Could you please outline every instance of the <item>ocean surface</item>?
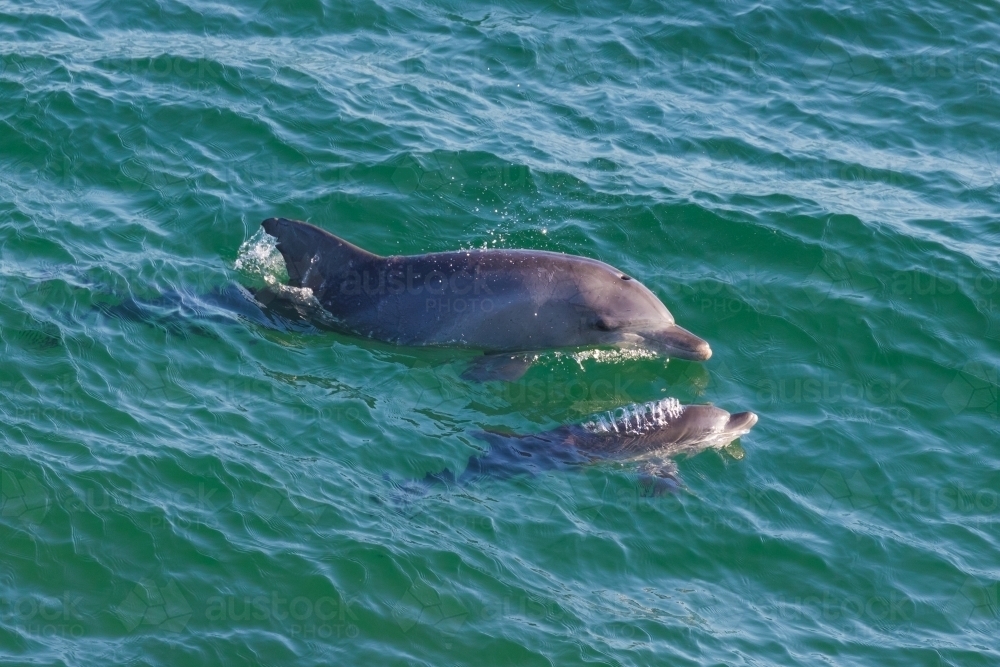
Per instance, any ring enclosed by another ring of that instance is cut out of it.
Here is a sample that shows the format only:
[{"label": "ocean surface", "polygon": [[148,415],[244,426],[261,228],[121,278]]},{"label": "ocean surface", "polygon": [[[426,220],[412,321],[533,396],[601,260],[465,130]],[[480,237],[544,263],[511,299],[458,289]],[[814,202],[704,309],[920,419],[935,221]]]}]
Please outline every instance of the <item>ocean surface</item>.
[{"label": "ocean surface", "polygon": [[[4,665],[996,665],[1000,659],[1000,421],[1000,9],[991,2],[593,2],[522,0],[514,3],[152,0],[0,1],[0,662]],[[520,381],[476,383],[461,379],[472,352],[411,349],[300,327],[270,327],[205,305],[205,297],[281,273],[258,225],[272,215],[307,220],[381,255],[471,248],[532,248],[598,258],[638,278],[715,351],[705,364],[609,350],[546,352]],[[400,501],[400,484],[446,468],[459,471],[484,447],[475,430],[543,431],[605,409],[668,397],[760,414],[738,457],[712,450],[678,462],[684,490],[651,498],[628,464],[604,464],[450,487]]]}]

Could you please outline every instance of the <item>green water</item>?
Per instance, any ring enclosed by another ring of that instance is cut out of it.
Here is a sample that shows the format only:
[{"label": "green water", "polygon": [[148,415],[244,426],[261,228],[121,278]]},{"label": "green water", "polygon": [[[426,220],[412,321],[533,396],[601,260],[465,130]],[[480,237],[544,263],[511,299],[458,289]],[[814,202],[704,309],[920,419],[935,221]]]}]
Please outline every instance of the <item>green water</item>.
[{"label": "green water", "polygon": [[[1000,446],[998,442],[1000,135],[1000,20],[992,4],[876,3],[544,4],[259,2],[18,2],[0,1],[0,435],[0,660],[3,664],[296,665],[650,665],[991,665],[999,660]],[[197,294],[256,276],[235,263],[262,219],[276,215],[309,220],[371,251],[391,255],[487,246],[555,250],[601,259],[638,278],[662,298],[682,325],[709,341],[715,354],[705,365],[639,355],[547,353],[519,382],[475,384],[460,379],[469,353],[404,349],[354,338],[176,314],[149,322],[106,316],[96,305],[181,291]],[[647,498],[629,466],[602,465],[441,490],[400,509],[390,482],[463,466],[483,445],[469,434],[480,428],[540,431],[599,410],[667,396],[760,414],[740,461],[710,451],[679,463],[687,492]]]}]

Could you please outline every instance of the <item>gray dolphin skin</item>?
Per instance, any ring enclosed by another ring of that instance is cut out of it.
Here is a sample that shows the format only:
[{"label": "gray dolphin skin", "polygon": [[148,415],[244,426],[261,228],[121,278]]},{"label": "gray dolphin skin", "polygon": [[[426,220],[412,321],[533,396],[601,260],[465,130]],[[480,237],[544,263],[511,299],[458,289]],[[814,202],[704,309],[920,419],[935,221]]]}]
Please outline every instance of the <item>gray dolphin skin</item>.
[{"label": "gray dolphin skin", "polygon": [[435,483],[468,483],[483,477],[506,477],[535,474],[541,471],[568,467],[604,460],[633,463],[642,476],[651,480],[654,489],[660,491],[671,488],[677,483],[675,457],[693,455],[708,449],[720,449],[749,432],[759,419],[753,412],[731,413],[711,405],[682,405],[674,397],[658,401],[631,405],[595,415],[580,424],[565,425],[543,433],[524,435],[511,435],[492,432],[480,432],[475,435],[489,443],[489,449],[483,455],[471,458],[465,471],[458,478],[448,470],[428,475],[422,480],[426,486]]},{"label": "gray dolphin skin", "polygon": [[[263,289],[256,296],[264,305],[312,319],[326,328],[401,345],[465,347],[491,353],[519,353],[550,349],[608,346],[643,348],[673,357],[702,361],[712,356],[708,343],[676,324],[670,312],[652,292],[635,279],[598,260],[545,251],[488,249],[383,257],[365,251],[309,223],[271,217],[261,224],[266,233],[274,237],[287,269],[290,283]],[[503,369],[489,372],[504,378]]]}]

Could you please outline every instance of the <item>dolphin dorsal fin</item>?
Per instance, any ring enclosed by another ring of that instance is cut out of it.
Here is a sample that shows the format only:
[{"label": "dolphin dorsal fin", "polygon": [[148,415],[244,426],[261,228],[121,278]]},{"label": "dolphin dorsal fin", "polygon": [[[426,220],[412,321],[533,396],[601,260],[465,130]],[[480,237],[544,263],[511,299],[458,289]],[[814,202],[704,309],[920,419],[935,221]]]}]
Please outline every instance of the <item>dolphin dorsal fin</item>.
[{"label": "dolphin dorsal fin", "polygon": [[265,232],[277,239],[277,247],[284,259],[289,277],[289,285],[296,287],[308,287],[317,293],[325,282],[330,283],[331,279],[339,281],[352,270],[359,270],[379,257],[308,223],[282,218],[271,218],[261,222]]}]

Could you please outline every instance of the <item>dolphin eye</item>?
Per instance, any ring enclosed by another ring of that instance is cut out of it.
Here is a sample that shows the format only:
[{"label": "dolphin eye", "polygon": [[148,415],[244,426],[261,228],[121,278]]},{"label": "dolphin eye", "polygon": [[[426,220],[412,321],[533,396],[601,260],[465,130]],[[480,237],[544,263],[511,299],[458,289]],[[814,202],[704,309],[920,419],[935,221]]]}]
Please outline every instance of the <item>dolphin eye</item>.
[{"label": "dolphin eye", "polygon": [[620,274],[620,279],[627,281],[632,280],[631,276],[625,275],[627,274],[622,274],[621,276]]},{"label": "dolphin eye", "polygon": [[599,330],[604,331],[612,331],[613,327],[607,321],[602,318],[598,317],[594,323],[594,327]]}]

